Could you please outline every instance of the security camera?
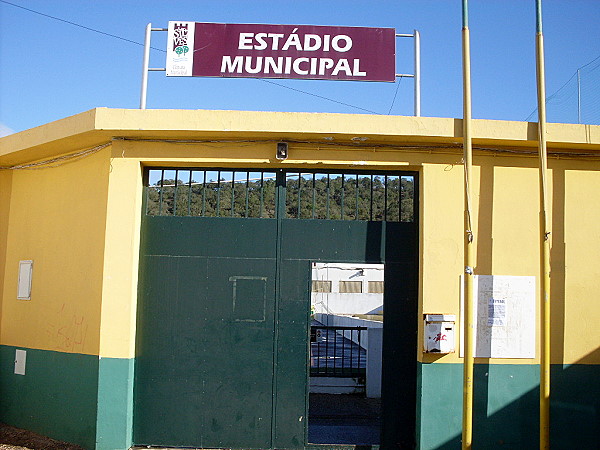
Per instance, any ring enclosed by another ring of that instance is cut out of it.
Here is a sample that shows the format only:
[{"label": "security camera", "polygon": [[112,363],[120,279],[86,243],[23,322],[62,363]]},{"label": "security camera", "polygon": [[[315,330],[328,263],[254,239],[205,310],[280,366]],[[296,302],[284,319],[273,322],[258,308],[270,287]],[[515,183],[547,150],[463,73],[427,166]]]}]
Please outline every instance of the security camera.
[{"label": "security camera", "polygon": [[277,142],[276,153],[276,158],[279,160],[284,160],[288,158],[288,143],[284,142],[279,142],[278,144]]}]

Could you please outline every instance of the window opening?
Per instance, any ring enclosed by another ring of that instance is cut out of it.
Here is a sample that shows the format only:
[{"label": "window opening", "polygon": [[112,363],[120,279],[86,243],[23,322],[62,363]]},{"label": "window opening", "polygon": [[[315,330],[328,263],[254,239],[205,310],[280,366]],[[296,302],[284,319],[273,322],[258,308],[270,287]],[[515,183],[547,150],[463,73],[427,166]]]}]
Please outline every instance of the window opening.
[{"label": "window opening", "polygon": [[331,281],[321,280],[312,280],[312,287],[311,291],[313,292],[322,293],[330,293],[331,291]]},{"label": "window opening", "polygon": [[368,281],[368,293],[384,294],[384,285],[383,281]]},{"label": "window opening", "polygon": [[340,281],[339,284],[339,292],[342,293],[362,293],[362,281]]}]

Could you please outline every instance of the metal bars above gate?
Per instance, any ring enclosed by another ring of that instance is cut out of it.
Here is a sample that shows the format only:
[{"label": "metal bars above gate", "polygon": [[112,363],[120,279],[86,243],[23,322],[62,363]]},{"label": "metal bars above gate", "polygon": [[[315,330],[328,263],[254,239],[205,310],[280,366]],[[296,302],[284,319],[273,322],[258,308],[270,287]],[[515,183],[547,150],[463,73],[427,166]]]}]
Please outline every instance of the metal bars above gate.
[{"label": "metal bars above gate", "polygon": [[[285,219],[352,220],[400,222],[413,222],[415,218],[415,173],[406,172],[372,172],[368,173],[355,171],[333,172],[258,171],[250,169],[220,169],[167,168],[148,170],[148,182],[146,188],[146,215],[251,218],[276,218],[276,203],[281,200],[285,205]],[[277,199],[277,186],[285,187],[285,199]]]}]

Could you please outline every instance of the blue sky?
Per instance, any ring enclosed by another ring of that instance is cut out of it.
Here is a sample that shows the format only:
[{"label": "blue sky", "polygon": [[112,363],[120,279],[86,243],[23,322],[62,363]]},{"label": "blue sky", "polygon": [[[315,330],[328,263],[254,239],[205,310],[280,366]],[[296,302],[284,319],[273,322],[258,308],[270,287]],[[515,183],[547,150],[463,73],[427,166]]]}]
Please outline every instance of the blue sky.
[{"label": "blue sky", "polygon": [[[14,4],[87,27],[141,43],[147,22],[165,28],[169,19],[205,22],[297,24],[391,27],[401,34],[419,29],[422,41],[422,115],[436,117],[462,117],[461,40],[461,0],[373,0],[369,1],[305,0],[290,1],[178,0],[8,0]],[[0,1],[0,133],[24,130],[96,107],[139,108],[142,55],[142,46],[42,16]],[[156,72],[149,75],[147,108],[290,111],[413,115],[413,80],[406,79],[392,83],[330,81],[274,80],[294,90],[256,79],[169,78],[162,73]],[[469,5],[472,54],[473,118],[524,120],[536,106],[535,69],[535,0],[470,0]],[[580,67],[600,56],[600,0],[543,0],[543,12],[546,53],[546,79],[548,96],[560,88]],[[397,41],[397,72],[413,73],[412,39],[404,38]],[[150,67],[165,67],[165,52],[152,49]],[[153,33],[152,46],[165,49],[166,33]]]}]

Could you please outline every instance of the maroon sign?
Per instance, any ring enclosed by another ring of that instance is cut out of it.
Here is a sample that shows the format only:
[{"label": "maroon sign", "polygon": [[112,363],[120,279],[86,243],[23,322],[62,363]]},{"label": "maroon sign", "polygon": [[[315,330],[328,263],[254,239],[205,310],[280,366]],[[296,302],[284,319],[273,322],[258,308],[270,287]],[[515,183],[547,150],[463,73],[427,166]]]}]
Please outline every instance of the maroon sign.
[{"label": "maroon sign", "polygon": [[260,78],[285,78],[377,81],[395,81],[395,30],[391,28],[343,27],[292,25],[230,24],[182,22],[169,22],[169,35],[167,55],[167,76],[247,77]]}]

